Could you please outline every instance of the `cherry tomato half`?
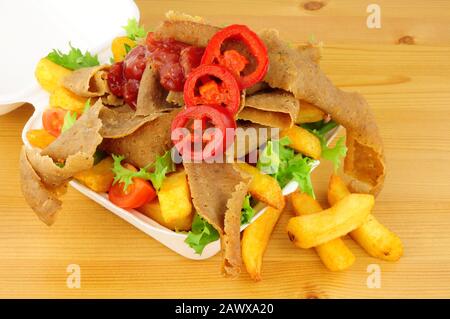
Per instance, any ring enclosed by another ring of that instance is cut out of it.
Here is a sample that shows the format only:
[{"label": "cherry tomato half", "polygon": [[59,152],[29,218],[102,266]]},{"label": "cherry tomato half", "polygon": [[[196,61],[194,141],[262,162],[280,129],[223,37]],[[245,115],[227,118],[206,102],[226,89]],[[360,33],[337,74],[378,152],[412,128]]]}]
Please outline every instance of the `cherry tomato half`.
[{"label": "cherry tomato half", "polygon": [[154,189],[149,182],[143,179],[138,178],[134,178],[132,184],[128,186],[127,191],[124,191],[123,183],[117,183],[111,186],[108,195],[110,201],[121,208],[130,209],[139,207],[152,200],[156,197],[156,193]]},{"label": "cherry tomato half", "polygon": [[49,133],[54,136],[57,137],[61,134],[61,130],[64,122],[64,119],[66,112],[65,110],[58,108],[48,108],[43,114],[42,120],[44,129]]}]

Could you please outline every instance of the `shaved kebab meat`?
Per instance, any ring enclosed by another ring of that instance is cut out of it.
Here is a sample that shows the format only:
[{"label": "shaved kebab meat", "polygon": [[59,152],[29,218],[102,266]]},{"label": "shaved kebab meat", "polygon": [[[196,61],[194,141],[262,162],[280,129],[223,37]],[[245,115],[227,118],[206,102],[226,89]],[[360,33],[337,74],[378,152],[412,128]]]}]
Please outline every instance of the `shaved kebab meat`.
[{"label": "shaved kebab meat", "polygon": [[46,186],[34,170],[28,159],[25,146],[23,146],[20,155],[19,163],[20,169],[21,187],[22,193],[27,203],[44,223],[50,226],[54,223],[58,212],[62,208],[62,203],[58,198],[56,191]]},{"label": "shaved kebab meat", "polygon": [[[42,221],[48,225],[54,224],[57,212],[60,210],[62,204],[59,198],[60,192],[57,191],[65,188],[68,181],[76,174],[92,167],[94,163],[94,154],[102,139],[99,133],[101,126],[101,121],[98,117],[101,109],[103,106],[100,100],[81,116],[71,128],[64,132],[52,143],[47,148],[42,151],[36,148],[23,147],[20,155],[21,188],[26,201]],[[61,165],[57,165],[55,161]]]},{"label": "shaved kebab meat", "polygon": [[307,58],[297,50],[292,48],[285,42],[280,39],[277,30],[264,30],[260,35],[268,49],[270,65],[265,81],[272,87],[283,89],[293,93],[296,98],[304,100],[316,106],[331,115],[333,119],[347,129],[347,141],[348,153],[345,160],[344,171],[350,178],[350,186],[353,191],[358,192],[378,193],[382,187],[385,175],[385,164],[382,141],[375,119],[366,101],[360,94],[353,92],[344,92],[333,85],[316,63]]},{"label": "shaved kebab meat", "polygon": [[130,134],[120,138],[106,138],[100,147],[103,150],[111,154],[119,154],[125,156],[126,161],[137,167],[144,167],[155,161],[157,156],[160,156],[172,147],[171,134],[170,128],[173,119],[180,110],[179,109],[175,109],[167,113],[163,113],[158,117],[153,120],[146,123]]},{"label": "shaved kebab meat", "polygon": [[250,96],[246,98],[245,105],[238,115],[238,119],[247,120],[259,124],[271,127],[288,128],[294,125],[296,119],[299,111],[299,101],[291,93],[279,90],[275,90],[277,91],[260,93]]},{"label": "shaved kebab meat", "polygon": [[112,138],[110,139],[121,138],[127,136],[133,133],[145,124],[155,119],[164,113],[152,113],[146,116],[135,115],[137,114],[129,105],[125,105],[120,107],[114,108],[103,108],[100,113],[100,118],[103,124],[100,133],[103,138]]},{"label": "shaved kebab meat", "polygon": [[98,66],[83,68],[74,71],[63,79],[62,81],[62,85],[75,94],[79,96],[86,97],[97,97],[104,96],[108,92],[107,77],[107,72],[111,66],[108,65],[102,65]]},{"label": "shaved kebab meat", "polygon": [[195,208],[198,214],[211,224],[220,233],[222,246],[224,251],[223,270],[226,275],[235,276],[239,274],[241,266],[240,237],[240,219],[242,206],[251,178],[240,171],[234,168],[234,164],[228,163],[203,163],[184,163],[193,202]]},{"label": "shaved kebab meat", "polygon": [[92,156],[96,152],[97,146],[101,143],[103,138],[100,133],[102,122],[99,115],[103,107],[101,100],[99,99],[94,105],[77,120],[73,126],[63,133],[52,143],[42,151],[42,155],[48,155],[56,161],[64,161],[71,155],[78,153],[83,153]]}]

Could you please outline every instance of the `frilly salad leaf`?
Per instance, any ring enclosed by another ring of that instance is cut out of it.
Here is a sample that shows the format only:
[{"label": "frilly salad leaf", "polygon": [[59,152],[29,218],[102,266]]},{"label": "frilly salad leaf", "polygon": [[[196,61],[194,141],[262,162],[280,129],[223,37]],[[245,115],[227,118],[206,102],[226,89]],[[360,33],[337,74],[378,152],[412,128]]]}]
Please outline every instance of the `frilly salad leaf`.
[{"label": "frilly salad leaf", "polygon": [[[206,245],[219,239],[219,234],[215,228],[204,219],[196,213],[193,220],[191,231],[189,231],[187,237],[185,241],[190,247],[194,249],[197,254],[201,254],[203,251]],[[250,202],[251,196],[247,195],[244,200],[242,209],[241,214],[241,225],[248,224],[251,220],[255,213],[253,208],[251,207]]]},{"label": "frilly salad leaf", "polygon": [[334,166],[334,170],[337,171],[341,163],[341,159],[345,157],[347,152],[347,148],[344,142],[344,137],[339,138],[334,147],[328,147],[325,135],[333,129],[338,125],[336,122],[332,121],[325,123],[324,121],[320,121],[314,123],[304,124],[301,126],[317,136],[321,142],[322,152],[321,156],[325,159],[331,161]]},{"label": "frilly salad leaf", "polygon": [[[151,181],[154,188],[158,191],[161,187],[163,181],[167,173],[171,172],[175,170],[175,166],[171,158],[171,152],[167,151],[163,156],[158,156],[155,162],[150,164],[136,172],[126,168],[122,166],[121,162],[124,158],[124,156],[112,154],[114,162],[112,171],[115,174],[113,184],[119,183],[123,183],[124,190],[125,192],[133,182],[133,178],[140,178]],[[148,168],[154,167],[154,172],[148,172]]]},{"label": "frilly salad leaf", "polygon": [[64,117],[63,125],[61,129],[61,133],[65,132],[66,131],[72,127],[75,123],[77,119],[78,115],[77,112],[75,112],[67,111]]},{"label": "frilly salad leaf", "polygon": [[[61,132],[64,132],[71,128],[75,123],[78,117],[78,113],[76,112],[74,112],[68,111],[65,115],[62,128],[61,127]],[[84,113],[88,111],[90,107],[90,97],[86,102],[84,107],[83,112]]]},{"label": "frilly salad leaf", "polygon": [[241,213],[241,225],[244,225],[250,223],[255,214],[255,212],[250,203],[251,195],[247,195],[244,200]]},{"label": "frilly salad leaf", "polygon": [[287,136],[281,139],[268,141],[265,148],[262,152],[258,161],[257,166],[261,171],[270,175],[276,179],[282,188],[288,184],[292,180],[296,181],[303,192],[305,192],[314,197],[314,193],[310,176],[315,160],[308,157],[305,157],[300,154],[295,154],[294,150],[288,147],[290,140]]},{"label": "frilly salad leaf", "polygon": [[97,55],[93,55],[87,51],[83,54],[81,50],[77,48],[75,48],[69,43],[71,50],[67,53],[63,53],[59,50],[54,49],[47,55],[47,59],[70,70],[76,70],[81,68],[88,67],[96,66],[100,64]]},{"label": "frilly salad leaf", "polygon": [[191,230],[189,232],[185,241],[197,254],[202,254],[203,251],[206,245],[219,239],[219,234],[217,230],[210,224],[196,213],[194,217]]},{"label": "frilly salad leaf", "polygon": [[143,26],[139,26],[139,24],[135,18],[131,18],[133,19],[128,19],[128,21],[127,25],[122,27],[126,32],[127,37],[131,39],[131,40],[135,40],[140,38],[144,38],[146,36],[146,32]]},{"label": "frilly salad leaf", "polygon": [[149,165],[147,168],[154,166],[154,172],[149,173],[150,179],[154,187],[158,192],[161,187],[163,181],[165,178],[166,174],[175,170],[175,166],[172,160],[170,151],[168,151],[162,156],[158,156],[154,164]]}]

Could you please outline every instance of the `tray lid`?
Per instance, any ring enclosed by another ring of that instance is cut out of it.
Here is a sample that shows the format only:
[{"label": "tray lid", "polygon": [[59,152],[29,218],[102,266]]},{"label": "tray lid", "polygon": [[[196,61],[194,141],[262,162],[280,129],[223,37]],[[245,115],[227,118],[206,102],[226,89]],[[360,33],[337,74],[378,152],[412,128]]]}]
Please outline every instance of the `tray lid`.
[{"label": "tray lid", "polygon": [[0,28],[2,32],[2,48],[0,52],[0,68],[2,76],[0,83],[0,114],[6,113],[22,104],[17,102],[34,102],[39,94],[39,87],[34,75],[34,69],[39,60],[55,48],[65,52],[69,51],[69,43],[83,51],[88,50],[93,53],[98,53],[101,61],[111,55],[109,49],[112,38],[124,34],[122,27],[127,24],[127,20],[134,17],[139,21],[139,11],[135,3],[131,0],[117,0],[113,1],[103,0],[71,0],[42,0],[38,1],[20,0],[0,1]]}]

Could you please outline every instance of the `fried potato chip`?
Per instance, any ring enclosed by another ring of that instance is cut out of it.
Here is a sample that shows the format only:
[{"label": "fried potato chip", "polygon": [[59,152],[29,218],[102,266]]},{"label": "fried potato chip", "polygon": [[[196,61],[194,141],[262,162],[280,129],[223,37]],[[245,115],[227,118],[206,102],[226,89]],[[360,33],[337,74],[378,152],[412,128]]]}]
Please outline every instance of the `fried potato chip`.
[{"label": "fried potato chip", "polygon": [[[356,242],[370,255],[377,258],[388,261],[397,261],[403,254],[403,244],[398,236],[383,225],[370,213],[361,226],[350,233],[351,238]],[[345,184],[337,175],[333,174],[330,179],[328,190],[328,200],[330,205],[335,203],[349,195],[350,193]]]},{"label": "fried potato chip", "polygon": [[237,167],[241,170],[251,175],[252,176],[252,180],[249,186],[249,193],[256,199],[263,202],[268,205],[273,207],[277,209],[283,209],[285,204],[284,195],[283,197],[282,191],[276,179],[266,174],[264,174],[257,168],[246,163],[237,163]]},{"label": "fried potato chip", "polygon": [[192,224],[193,215],[193,211],[190,193],[185,171],[184,170],[166,176],[158,193],[158,197],[160,206],[161,214],[166,224],[186,224],[189,219]]},{"label": "fried potato chip", "polygon": [[61,66],[53,62],[46,58],[42,58],[38,63],[35,70],[35,76],[38,82],[41,86],[43,88],[51,94],[56,88],[60,86],[61,81],[65,76],[70,75],[72,71]]},{"label": "fried potato chip", "polygon": [[300,101],[300,107],[296,121],[296,124],[309,123],[317,122],[322,120],[326,118],[326,113],[309,103],[305,101]]},{"label": "fried potato chip", "polygon": [[[355,260],[355,256],[345,244],[341,238],[337,238],[315,247],[316,251],[326,268],[332,271],[341,271],[347,269],[352,266]],[[307,215],[317,213],[323,210],[320,204],[312,197],[305,193],[301,193],[297,191],[290,196],[294,210],[297,216]]]},{"label": "fried potato chip", "polygon": [[335,204],[330,208],[314,214],[294,217],[289,220],[287,227],[288,234],[291,241],[300,248],[312,248],[343,236],[362,225],[368,215],[374,204],[374,199],[373,195],[365,194],[351,194]]},{"label": "fried potato chip", "polygon": [[59,107],[70,111],[74,111],[80,114],[82,113],[84,108],[86,104],[87,98],[81,97],[76,95],[62,86],[57,86],[50,96],[49,103],[50,107]]},{"label": "fried potato chip", "polygon": [[192,216],[186,216],[183,218],[178,219],[174,219],[169,222],[165,220],[162,213],[160,204],[157,198],[152,201],[146,204],[141,207],[137,208],[138,211],[149,217],[161,225],[165,227],[174,231],[187,231],[191,229],[192,221]]},{"label": "fried potato chip", "polygon": [[280,133],[280,137],[289,137],[291,143],[288,145],[295,150],[305,155],[314,159],[320,159],[321,153],[322,153],[321,144],[319,138],[307,130],[301,127],[295,125],[289,128],[283,129]]},{"label": "fried potato chip", "polygon": [[269,206],[264,213],[244,230],[241,243],[242,255],[243,262],[248,273],[253,280],[257,281],[261,280],[262,264],[264,253],[273,230],[282,212],[282,209],[276,209]]},{"label": "fried potato chip", "polygon": [[74,175],[74,178],[85,185],[89,188],[96,192],[102,193],[106,193],[110,188],[113,182],[114,177],[114,173],[112,171],[114,161],[111,156],[108,156],[92,167],[86,170],[79,172]]}]

